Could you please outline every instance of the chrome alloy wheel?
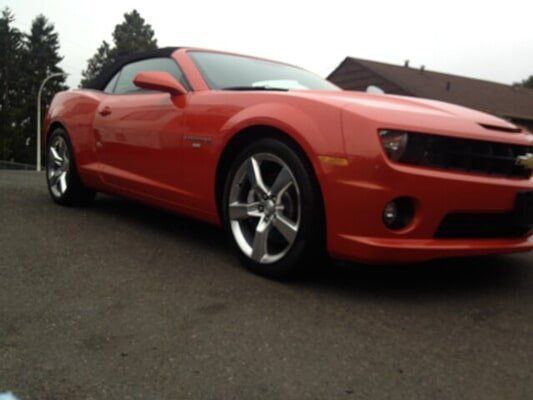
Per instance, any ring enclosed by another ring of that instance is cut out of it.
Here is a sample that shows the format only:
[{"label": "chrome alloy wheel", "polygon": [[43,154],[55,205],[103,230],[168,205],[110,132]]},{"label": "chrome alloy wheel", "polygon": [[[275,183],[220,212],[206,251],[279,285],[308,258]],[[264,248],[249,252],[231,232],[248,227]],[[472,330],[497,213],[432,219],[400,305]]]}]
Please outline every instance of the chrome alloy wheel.
[{"label": "chrome alloy wheel", "polygon": [[268,153],[259,153],[253,155],[244,161],[238,169],[232,181],[229,196],[229,208],[228,212],[232,234],[243,253],[255,261],[264,264],[270,264],[280,260],[286,255],[294,243],[299,230],[301,209],[300,190],[292,172],[285,162],[275,155]]},{"label": "chrome alloy wheel", "polygon": [[53,138],[48,151],[47,160],[47,175],[50,189],[55,198],[59,198],[64,195],[68,188],[68,182],[70,163],[70,158],[67,144],[64,138],[60,136],[57,136]]}]

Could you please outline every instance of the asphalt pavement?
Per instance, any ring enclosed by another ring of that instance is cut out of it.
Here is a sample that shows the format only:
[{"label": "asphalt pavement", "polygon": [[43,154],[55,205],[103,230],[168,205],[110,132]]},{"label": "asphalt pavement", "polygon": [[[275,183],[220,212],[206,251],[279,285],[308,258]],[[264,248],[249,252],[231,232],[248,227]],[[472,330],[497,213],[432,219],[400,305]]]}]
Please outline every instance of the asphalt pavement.
[{"label": "asphalt pavement", "polygon": [[531,399],[533,391],[533,253],[435,262],[409,266],[372,266],[330,263],[297,281],[282,283],[259,278],[242,269],[227,245],[223,234],[218,228],[118,198],[102,196],[89,208],[65,208],[54,204],[47,193],[43,173],[0,170],[0,392],[11,391],[22,400],[47,399],[357,399]]}]

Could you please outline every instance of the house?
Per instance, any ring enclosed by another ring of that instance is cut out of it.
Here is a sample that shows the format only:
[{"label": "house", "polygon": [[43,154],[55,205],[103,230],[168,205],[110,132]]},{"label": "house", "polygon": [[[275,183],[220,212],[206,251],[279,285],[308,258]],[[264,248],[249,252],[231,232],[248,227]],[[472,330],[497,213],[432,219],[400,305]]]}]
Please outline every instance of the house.
[{"label": "house", "polygon": [[424,67],[416,68],[410,67],[408,61],[402,66],[360,59],[348,57],[326,78],[346,90],[359,90],[364,91],[370,86],[377,86],[387,93],[419,97],[443,101],[464,106],[486,112],[504,118],[533,132],[533,90],[520,87],[426,70]]}]

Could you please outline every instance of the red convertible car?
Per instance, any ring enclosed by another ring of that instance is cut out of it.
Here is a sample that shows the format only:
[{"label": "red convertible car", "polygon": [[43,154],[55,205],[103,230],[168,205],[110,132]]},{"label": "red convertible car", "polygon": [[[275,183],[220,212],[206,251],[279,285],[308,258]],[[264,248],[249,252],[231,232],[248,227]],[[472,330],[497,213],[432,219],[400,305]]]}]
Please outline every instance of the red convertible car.
[{"label": "red convertible car", "polygon": [[533,135],[506,121],[480,112],[441,102],[399,96],[345,91],[305,70],[279,62],[222,52],[190,48],[167,48],[128,56],[105,68],[89,88],[58,93],[50,106],[45,123],[47,181],[52,200],[63,205],[87,204],[98,191],[124,196],[223,226],[245,265],[253,271],[268,276],[282,276],[312,263],[317,255],[328,254],[333,258],[372,263],[405,263],[437,258],[527,251],[533,249]]}]

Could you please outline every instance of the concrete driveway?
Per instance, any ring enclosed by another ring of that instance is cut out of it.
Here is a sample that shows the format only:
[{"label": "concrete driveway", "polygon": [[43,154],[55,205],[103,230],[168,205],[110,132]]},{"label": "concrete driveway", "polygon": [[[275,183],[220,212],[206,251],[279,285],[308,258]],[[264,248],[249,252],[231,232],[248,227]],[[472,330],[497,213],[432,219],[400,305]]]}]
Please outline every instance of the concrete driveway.
[{"label": "concrete driveway", "polygon": [[279,283],[262,279],[243,270],[228,249],[223,234],[215,227],[118,199],[100,196],[90,209],[61,208],[50,201],[42,174],[0,170],[0,392],[11,391],[22,400],[49,399],[397,399],[530,399],[533,391],[533,254],[435,262],[417,266],[385,267],[330,264],[297,282]]}]

